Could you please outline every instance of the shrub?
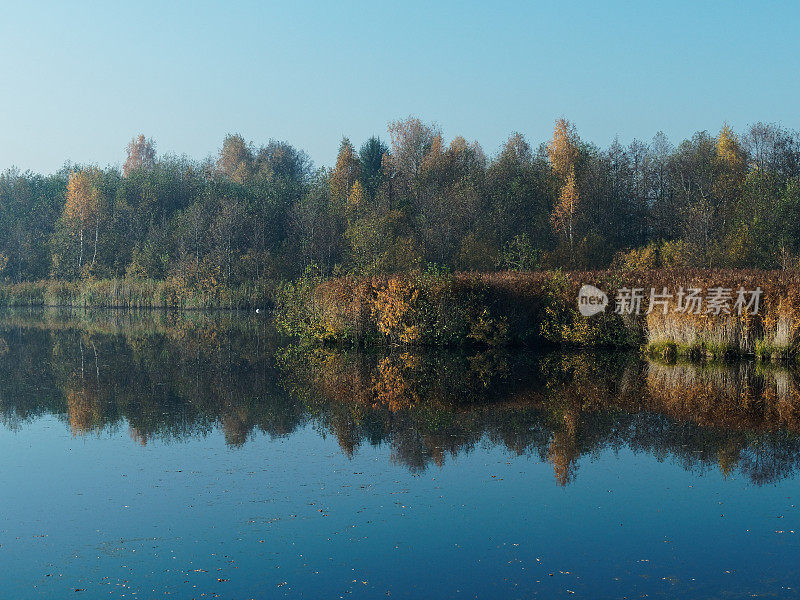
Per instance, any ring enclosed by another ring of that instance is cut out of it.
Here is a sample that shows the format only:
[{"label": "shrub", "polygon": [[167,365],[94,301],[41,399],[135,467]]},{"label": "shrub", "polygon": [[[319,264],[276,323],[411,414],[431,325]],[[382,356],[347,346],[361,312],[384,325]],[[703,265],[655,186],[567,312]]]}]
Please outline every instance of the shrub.
[{"label": "shrub", "polygon": [[[783,357],[795,354],[800,340],[800,272],[783,271],[670,269],[636,269],[582,272],[538,272],[450,273],[433,271],[363,278],[347,277],[324,280],[318,276],[304,278],[284,288],[278,319],[286,333],[315,341],[370,345],[478,345],[483,346],[555,344],[588,347],[636,347],[645,342],[655,353],[723,358],[742,354]],[[613,302],[614,291],[622,287],[677,291],[679,287],[708,289],[720,286],[736,290],[741,286],[748,290],[763,289],[759,314],[697,315],[675,312],[674,296],[665,316],[658,309],[646,315],[647,296],[643,299],[641,315],[619,315],[609,308],[604,313],[588,318],[577,312],[578,290],[587,282],[607,291]]]}]

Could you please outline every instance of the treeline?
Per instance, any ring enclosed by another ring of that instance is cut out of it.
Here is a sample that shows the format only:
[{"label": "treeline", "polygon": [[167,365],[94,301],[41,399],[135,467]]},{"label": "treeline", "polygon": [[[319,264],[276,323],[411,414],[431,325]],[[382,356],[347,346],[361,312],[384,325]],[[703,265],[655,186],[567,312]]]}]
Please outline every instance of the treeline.
[{"label": "treeline", "polygon": [[581,140],[571,122],[558,120],[551,140],[534,148],[521,134],[512,135],[497,155],[488,159],[481,147],[458,136],[447,144],[438,128],[412,118],[390,123],[388,144],[373,136],[358,149],[347,139],[342,140],[335,167],[315,169],[305,152],[275,140],[257,148],[238,135],[226,136],[217,157],[200,162],[173,156],[157,156],[153,141],[140,136],[130,141],[123,169],[70,165],[49,176],[9,170],[0,175],[0,279],[7,281],[114,279],[172,281],[176,290],[233,288],[255,280],[293,279],[313,264],[322,274],[373,274],[417,270],[526,270],[555,267],[589,269],[610,267],[731,267],[786,268],[797,266],[800,249],[800,135],[778,126],[758,123],[739,136],[725,125],[717,135],[700,131],[674,148],[661,132],[650,142],[614,143],[606,150]]}]

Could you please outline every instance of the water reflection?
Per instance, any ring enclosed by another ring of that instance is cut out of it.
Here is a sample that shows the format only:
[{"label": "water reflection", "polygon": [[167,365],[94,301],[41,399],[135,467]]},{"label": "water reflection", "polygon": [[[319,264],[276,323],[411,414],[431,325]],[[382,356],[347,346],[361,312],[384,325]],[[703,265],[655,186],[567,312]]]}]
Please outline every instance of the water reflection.
[{"label": "water reflection", "polygon": [[793,370],[747,362],[728,365],[662,364],[643,361],[636,355],[604,353],[458,352],[410,352],[368,353],[325,349],[303,350],[280,343],[265,319],[254,315],[88,312],[5,312],[0,319],[0,413],[4,427],[17,428],[45,414],[57,415],[76,436],[127,428],[133,441],[145,445],[152,439],[179,440],[221,428],[229,445],[241,446],[256,432],[281,437],[310,422],[323,434],[334,434],[343,452],[352,456],[361,444],[388,444],[394,461],[418,472],[484,442],[551,463],[557,483],[565,486],[575,479],[581,459],[608,449],[628,448],[678,463],[687,470],[721,469],[722,474],[741,473],[760,486],[793,475],[800,456],[800,393]]}]

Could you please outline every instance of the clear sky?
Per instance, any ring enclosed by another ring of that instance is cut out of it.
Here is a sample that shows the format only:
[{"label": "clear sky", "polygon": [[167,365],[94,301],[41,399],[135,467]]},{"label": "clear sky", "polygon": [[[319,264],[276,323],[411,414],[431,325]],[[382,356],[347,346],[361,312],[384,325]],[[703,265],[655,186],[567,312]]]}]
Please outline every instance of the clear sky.
[{"label": "clear sky", "polygon": [[551,136],[554,120],[563,115],[575,123],[581,137],[606,147],[617,134],[623,142],[651,138],[660,128],[675,143],[701,129],[717,131],[725,120],[739,131],[756,120],[778,122],[791,129],[800,128],[800,3],[796,2],[538,2],[206,2],[106,2],[5,2],[0,9],[0,168],[16,167],[50,173],[67,161],[105,165],[122,163],[127,140],[140,132],[156,140],[158,151],[203,158],[216,153],[226,132],[238,132],[258,145],[274,137],[306,150],[317,165],[332,165],[343,134],[359,145],[373,133],[386,137],[386,123],[411,114],[439,125],[448,139],[460,134],[479,141],[491,156],[512,131],[521,131],[535,145]]}]

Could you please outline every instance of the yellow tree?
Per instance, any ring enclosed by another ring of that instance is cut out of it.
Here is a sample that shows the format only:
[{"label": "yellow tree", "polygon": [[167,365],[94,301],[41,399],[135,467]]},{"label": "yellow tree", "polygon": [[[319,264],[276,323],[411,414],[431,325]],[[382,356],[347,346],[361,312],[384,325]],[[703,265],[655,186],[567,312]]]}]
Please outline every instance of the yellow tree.
[{"label": "yellow tree", "polygon": [[102,195],[98,186],[99,172],[96,168],[91,168],[73,171],[70,175],[67,187],[67,194],[64,209],[64,219],[78,228],[79,232],[79,247],[78,268],[80,272],[83,264],[84,242],[84,230],[94,224],[94,249],[91,264],[94,265],[97,255],[97,249],[102,208]]},{"label": "yellow tree", "polygon": [[[725,122],[716,140],[716,161],[713,185],[713,194],[719,208],[719,228],[727,234],[728,238],[724,246],[729,259],[736,263],[746,260],[756,246],[750,238],[751,230],[741,222],[736,222],[737,212],[750,214],[750,207],[741,206],[740,201],[747,176],[747,158],[738,138],[729,125]],[[765,205],[761,201],[754,204],[753,208]]]},{"label": "yellow tree", "polygon": [[337,157],[336,165],[330,176],[330,182],[331,196],[336,207],[340,209],[344,207],[351,192],[352,187],[360,175],[361,169],[359,159],[353,146],[347,138],[343,138]]},{"label": "yellow tree", "polygon": [[574,239],[574,223],[578,205],[579,198],[574,169],[570,169],[565,182],[561,189],[558,201],[554,208],[551,218],[556,231],[566,236],[571,249],[573,247]]},{"label": "yellow tree", "polygon": [[578,152],[579,138],[574,125],[564,118],[561,118],[556,121],[553,139],[548,143],[547,148],[548,157],[555,172],[560,176],[562,180],[566,180],[572,170],[573,172],[578,156]]},{"label": "yellow tree", "polygon": [[225,138],[216,163],[218,172],[228,177],[232,180],[238,183],[243,183],[252,175],[254,163],[253,152],[250,144],[248,144],[240,134],[229,134]]},{"label": "yellow tree", "polygon": [[351,221],[356,216],[363,212],[366,207],[366,194],[363,186],[359,180],[356,180],[351,187],[347,200],[347,213]]},{"label": "yellow tree", "polygon": [[560,118],[556,122],[553,138],[547,145],[548,157],[554,171],[562,182],[558,200],[551,215],[551,220],[557,232],[565,236],[569,244],[570,256],[574,256],[574,237],[575,221],[579,200],[579,194],[576,175],[576,165],[578,158],[580,141],[574,126],[567,119]]},{"label": "yellow tree", "polygon": [[352,185],[350,193],[347,198],[346,213],[347,221],[344,235],[349,245],[351,258],[360,271],[372,273],[379,261],[381,228],[380,218],[372,211],[368,210],[365,191],[360,181],[356,180]]},{"label": "yellow tree", "polygon": [[741,187],[746,175],[746,158],[737,136],[726,122],[721,130],[717,139],[716,147],[717,159],[721,170],[714,185],[717,196],[724,206],[733,204],[739,194]]},{"label": "yellow tree", "polygon": [[138,137],[134,137],[129,143],[126,148],[127,157],[123,167],[123,176],[127,177],[131,173],[136,170],[152,170],[155,164],[156,151],[153,140],[145,138],[142,133]]},{"label": "yellow tree", "polygon": [[722,128],[717,139],[717,152],[718,158],[726,164],[733,170],[742,174],[745,169],[745,154],[739,142],[738,138],[729,125],[725,123]]}]

